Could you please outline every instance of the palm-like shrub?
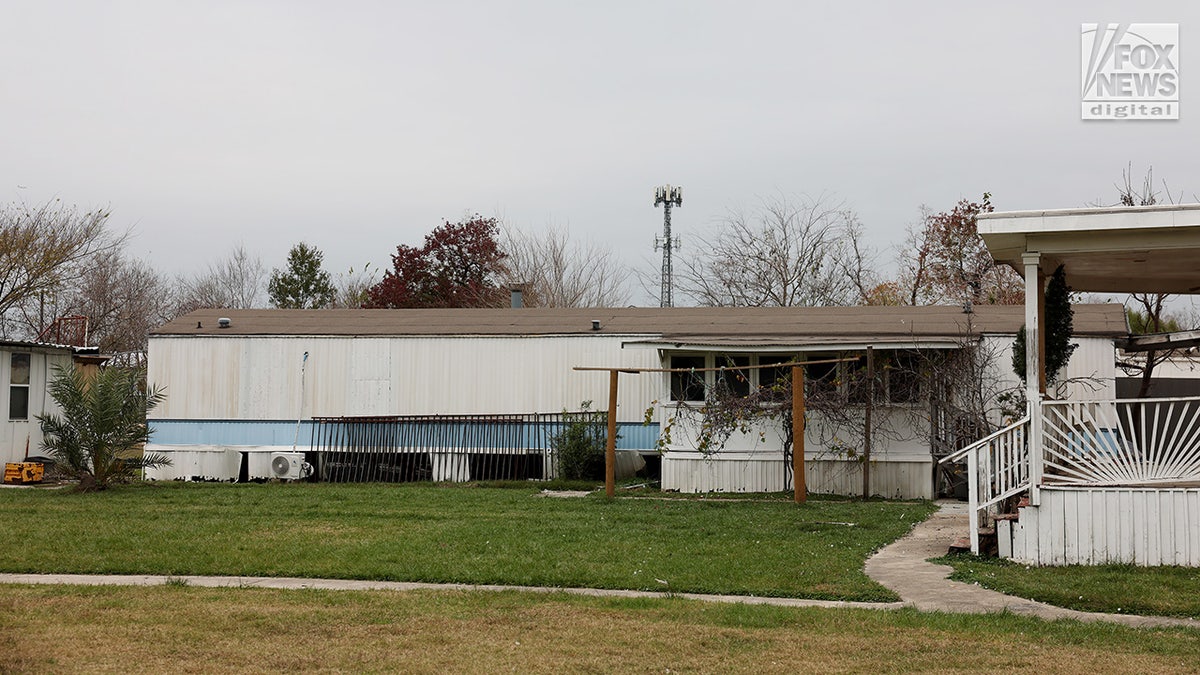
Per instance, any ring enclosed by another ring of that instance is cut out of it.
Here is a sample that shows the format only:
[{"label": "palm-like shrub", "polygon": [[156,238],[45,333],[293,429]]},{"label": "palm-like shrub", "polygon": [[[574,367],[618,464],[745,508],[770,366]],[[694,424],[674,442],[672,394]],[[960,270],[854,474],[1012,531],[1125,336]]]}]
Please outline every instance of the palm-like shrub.
[{"label": "palm-like shrub", "polygon": [[169,458],[159,453],[144,453],[140,448],[149,440],[150,431],[146,422],[147,413],[166,398],[161,389],[142,387],[143,373],[139,370],[115,368],[102,369],[93,376],[86,376],[76,368],[57,367],[48,390],[63,414],[38,415],[44,436],[43,447],[60,461],[63,467],[80,479],[79,490],[103,490],[113,483],[136,476],[141,470],[170,464]]}]

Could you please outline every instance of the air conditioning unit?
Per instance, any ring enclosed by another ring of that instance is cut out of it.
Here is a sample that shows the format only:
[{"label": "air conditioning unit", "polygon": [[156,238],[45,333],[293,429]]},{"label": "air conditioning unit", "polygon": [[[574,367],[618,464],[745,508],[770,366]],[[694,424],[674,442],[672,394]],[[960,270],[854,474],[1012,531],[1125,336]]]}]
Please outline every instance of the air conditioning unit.
[{"label": "air conditioning unit", "polygon": [[270,468],[272,477],[285,480],[300,480],[308,477],[312,471],[312,467],[304,461],[304,454],[299,452],[278,452],[272,454]]}]

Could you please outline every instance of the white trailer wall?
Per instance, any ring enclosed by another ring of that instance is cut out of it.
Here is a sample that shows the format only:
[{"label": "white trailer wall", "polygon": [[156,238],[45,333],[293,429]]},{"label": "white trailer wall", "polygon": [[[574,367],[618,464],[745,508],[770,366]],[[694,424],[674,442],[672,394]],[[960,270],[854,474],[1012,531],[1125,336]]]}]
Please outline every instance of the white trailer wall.
[{"label": "white trailer wall", "polygon": [[[608,400],[608,373],[572,371],[575,366],[616,366],[652,368],[661,367],[656,349],[621,349],[628,336],[517,337],[152,337],[148,355],[149,381],[166,388],[167,400],[153,412],[152,419],[189,419],[285,420],[318,416],[422,414],[488,414],[550,412],[577,408],[584,400],[603,410]],[[640,421],[651,402],[659,397],[659,379],[651,375],[622,375],[617,416],[623,422]]]},{"label": "white trailer wall", "polygon": [[[1050,392],[1054,398],[1077,400],[1111,400],[1115,398],[1116,352],[1112,338],[1078,337],[1072,339],[1072,343],[1078,345],[1072,354],[1064,373],[1059,375],[1057,388]],[[1012,347],[1014,340],[1013,335],[989,335],[982,338],[981,351],[992,363],[991,376],[996,383],[997,391],[1014,390],[1020,387],[1020,382],[1012,368]]]},{"label": "white trailer wall", "polygon": [[[47,391],[47,386],[54,376],[54,366],[73,367],[72,355],[67,351],[53,351],[35,347],[7,346],[0,348],[0,464],[20,461],[27,455],[46,455],[42,445],[43,437],[37,415],[57,411],[58,407]],[[30,353],[30,364],[28,388],[28,417],[24,419],[9,419],[12,384],[11,363],[13,353]]]},{"label": "white trailer wall", "polygon": [[[672,411],[676,406],[664,406],[664,415],[677,419],[671,433],[671,444],[662,457],[662,489],[684,492],[766,492],[792,489],[789,464],[781,450],[785,442],[782,428],[776,423],[755,423],[744,432],[735,431],[721,449],[707,456],[695,451],[695,420]],[[872,449],[871,474],[872,495],[910,499],[928,499],[933,497],[933,465],[927,442],[928,432],[921,420],[920,410],[905,410],[882,407],[876,410],[876,416],[888,417],[894,438],[890,441],[878,436]],[[810,413],[806,442],[806,484],[809,492],[853,495],[862,493],[862,465],[859,460],[847,457],[847,452],[861,452],[862,443],[861,432],[856,438],[830,442],[821,431],[818,413]]]}]

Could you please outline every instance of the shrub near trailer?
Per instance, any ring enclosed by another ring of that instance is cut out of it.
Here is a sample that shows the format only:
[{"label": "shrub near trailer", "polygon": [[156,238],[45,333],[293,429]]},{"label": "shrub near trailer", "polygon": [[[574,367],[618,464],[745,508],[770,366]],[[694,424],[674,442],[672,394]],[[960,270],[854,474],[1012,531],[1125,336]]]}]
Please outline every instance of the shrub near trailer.
[{"label": "shrub near trailer", "polygon": [[557,455],[558,473],[560,478],[568,480],[598,480],[604,478],[605,462],[604,456],[606,439],[605,432],[606,417],[605,413],[591,409],[592,401],[583,401],[580,406],[581,412],[575,413],[563,412],[564,422],[562,430],[551,438],[551,445]]},{"label": "shrub near trailer", "polygon": [[104,490],[114,483],[137,477],[142,469],[160,467],[170,463],[166,456],[158,453],[143,453],[140,448],[150,439],[150,431],[146,423],[146,413],[165,399],[162,389],[143,387],[142,371],[113,368],[102,369],[90,378],[77,369],[56,367],[55,376],[49,387],[50,393],[61,409],[63,415],[51,414],[37,416],[44,435],[43,448],[57,458],[65,469],[79,479],[78,491]]}]

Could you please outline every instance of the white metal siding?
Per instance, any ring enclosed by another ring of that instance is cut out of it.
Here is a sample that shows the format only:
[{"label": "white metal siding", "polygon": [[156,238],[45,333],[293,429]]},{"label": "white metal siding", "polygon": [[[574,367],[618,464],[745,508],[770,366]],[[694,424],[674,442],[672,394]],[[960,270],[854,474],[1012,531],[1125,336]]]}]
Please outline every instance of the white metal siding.
[{"label": "white metal siding", "polygon": [[[597,409],[607,407],[608,373],[572,371],[575,366],[660,368],[655,349],[621,349],[622,336],[524,337],[250,337],[164,337],[151,338],[148,357],[150,382],[166,388],[167,399],[152,415],[158,419],[293,419],[297,417],[385,414],[456,414],[553,412],[575,408],[589,399]],[[659,378],[654,374],[620,375],[618,407],[620,421],[640,421],[648,405],[659,396]],[[301,366],[305,351],[309,352],[301,404]]]},{"label": "white metal siding", "polygon": [[[933,499],[933,460],[927,456],[918,460],[883,460],[870,462],[871,495],[901,499]],[[806,484],[810,492],[843,495],[862,495],[862,463],[855,461],[826,461],[806,461]]]},{"label": "white metal siding", "polygon": [[[1112,338],[1086,337],[1075,337],[1071,342],[1078,345],[1068,362],[1065,373],[1059,379],[1066,382],[1061,391],[1054,392],[1055,398],[1077,400],[1110,400],[1115,398],[1116,354]],[[984,353],[992,358],[992,376],[1002,383],[998,390],[1019,388],[1020,384],[1011,367],[1012,347],[1015,337],[1010,335],[990,335],[983,338],[982,346]]]},{"label": "white metal siding", "polygon": [[[26,447],[29,455],[45,455],[42,445],[43,437],[36,415],[57,412],[58,408],[48,391],[47,385],[54,377],[54,366],[59,365],[65,368],[73,367],[71,355],[64,353],[47,353],[18,348],[6,348],[0,351],[0,464],[19,461],[26,457]],[[11,355],[13,353],[30,353],[29,416],[24,420],[10,420],[8,416],[11,381]]]},{"label": "white metal siding", "polygon": [[[664,455],[662,461],[662,489],[689,493],[712,492],[770,492],[793,489],[784,459],[777,453],[724,453],[707,458],[696,452],[671,451]],[[932,499],[932,460],[921,461],[880,461],[871,463],[871,491],[873,495],[909,499]],[[862,495],[861,463],[850,461],[816,460],[806,459],[806,485],[810,493],[849,495]]]},{"label": "white metal siding", "polygon": [[1101,488],[1093,489],[1067,489],[1043,487],[1041,491],[1042,506],[1020,508],[1020,520],[1012,526],[1011,558],[1019,562],[1038,565],[1096,564],[1119,563],[1153,566],[1163,565],[1200,566],[1200,489]]},{"label": "white metal siding", "polygon": [[[874,411],[874,421],[880,430],[873,439],[872,456],[875,460],[928,461],[931,455],[928,443],[928,412],[923,406],[914,408],[879,406]],[[863,446],[862,426],[851,429],[835,429],[824,422],[820,412],[808,411],[805,439],[807,459],[845,459],[847,451],[861,453]],[[717,454],[764,453],[777,457],[782,453],[786,437],[782,422],[757,420],[747,424],[745,430],[734,430]],[[699,419],[695,411],[680,412],[675,403],[660,407],[659,418],[662,425],[674,417],[669,451],[695,451]],[[881,422],[885,417],[888,421],[886,425]],[[835,431],[842,433],[835,437]]]},{"label": "white metal siding", "polygon": [[1077,338],[1072,341],[1078,345],[1071,357],[1067,367],[1066,378],[1072,382],[1059,397],[1072,400],[1113,400],[1116,396],[1115,384],[1116,370],[1116,353],[1111,339],[1093,338]]}]

